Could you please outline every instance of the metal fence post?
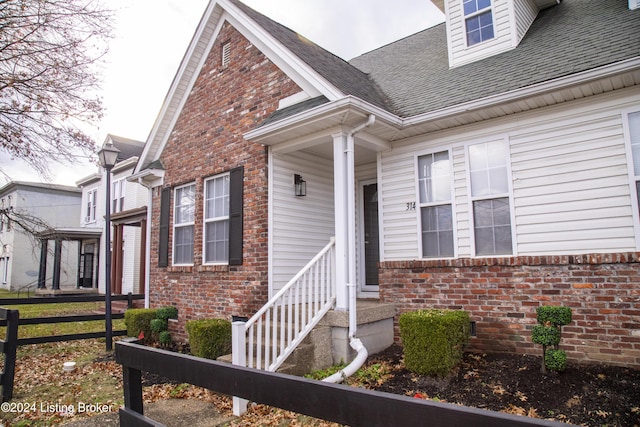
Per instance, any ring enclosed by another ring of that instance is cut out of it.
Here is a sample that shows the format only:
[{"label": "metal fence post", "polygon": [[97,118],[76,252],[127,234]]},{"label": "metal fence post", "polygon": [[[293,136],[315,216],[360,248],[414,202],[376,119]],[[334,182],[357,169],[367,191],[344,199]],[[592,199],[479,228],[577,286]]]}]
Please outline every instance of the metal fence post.
[{"label": "metal fence post", "polygon": [[2,387],[2,402],[6,402],[12,399],[15,371],[16,356],[18,335],[19,311],[15,310],[0,309],[0,317],[5,318],[7,322],[6,339],[2,343],[2,351],[4,354],[4,369],[1,375],[0,383]]},{"label": "metal fence post", "polygon": [[[232,361],[233,365],[245,367],[246,365],[246,331],[245,322],[241,321],[232,321]],[[233,414],[239,416],[243,414],[247,411],[248,401],[244,399],[234,396],[233,399]]]}]

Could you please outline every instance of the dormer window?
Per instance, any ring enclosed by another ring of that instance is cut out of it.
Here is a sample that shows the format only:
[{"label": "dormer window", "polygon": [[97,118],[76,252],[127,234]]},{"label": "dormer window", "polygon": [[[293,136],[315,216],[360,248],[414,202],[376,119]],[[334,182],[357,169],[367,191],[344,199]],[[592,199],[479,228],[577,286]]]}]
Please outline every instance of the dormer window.
[{"label": "dormer window", "polygon": [[494,38],[493,16],[492,15],[491,0],[463,0],[463,7],[465,19],[465,26],[467,42],[467,46],[472,46],[481,42]]}]

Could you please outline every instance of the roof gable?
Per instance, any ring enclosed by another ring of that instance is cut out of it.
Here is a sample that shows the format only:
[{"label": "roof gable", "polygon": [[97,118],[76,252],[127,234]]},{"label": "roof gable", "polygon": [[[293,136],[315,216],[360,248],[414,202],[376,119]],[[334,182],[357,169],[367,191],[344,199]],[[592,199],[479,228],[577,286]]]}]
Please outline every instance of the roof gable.
[{"label": "roof gable", "polygon": [[159,158],[173,127],[224,22],[228,22],[250,41],[268,58],[294,81],[307,94],[308,98],[325,97],[330,100],[336,100],[348,94],[354,94],[376,105],[386,105],[385,99],[381,92],[365,73],[339,58],[300,36],[291,30],[259,13],[237,0],[212,0],[208,5],[182,61],[149,136],[136,171],[140,171]]}]

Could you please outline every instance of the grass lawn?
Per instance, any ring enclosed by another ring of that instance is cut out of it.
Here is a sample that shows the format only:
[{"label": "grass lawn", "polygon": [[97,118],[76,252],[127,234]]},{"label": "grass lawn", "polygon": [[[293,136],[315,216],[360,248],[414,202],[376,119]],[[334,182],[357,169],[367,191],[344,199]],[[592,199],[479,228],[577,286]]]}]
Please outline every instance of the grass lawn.
[{"label": "grass lawn", "polygon": [[[4,290],[0,290],[0,307],[19,310],[19,318],[51,317],[69,315],[88,314],[100,310],[104,311],[104,302],[65,303],[43,304],[13,305],[6,305],[2,304],[2,299],[7,298],[18,298],[18,293]],[[19,338],[26,338],[80,333],[85,332],[96,332],[104,330],[105,321],[86,321],[84,322],[63,323],[20,326],[18,332]],[[114,330],[120,330],[125,329],[124,319],[116,319],[112,321]],[[0,336],[4,336],[5,332],[5,328],[0,328]]]}]

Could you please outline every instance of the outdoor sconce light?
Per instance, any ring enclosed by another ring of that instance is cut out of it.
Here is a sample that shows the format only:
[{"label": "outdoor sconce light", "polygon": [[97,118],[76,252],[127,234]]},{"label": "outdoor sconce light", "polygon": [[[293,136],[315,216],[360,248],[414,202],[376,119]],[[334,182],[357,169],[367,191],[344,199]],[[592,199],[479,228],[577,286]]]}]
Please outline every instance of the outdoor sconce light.
[{"label": "outdoor sconce light", "polygon": [[294,174],[294,184],[295,196],[306,196],[306,181],[298,174]]}]

